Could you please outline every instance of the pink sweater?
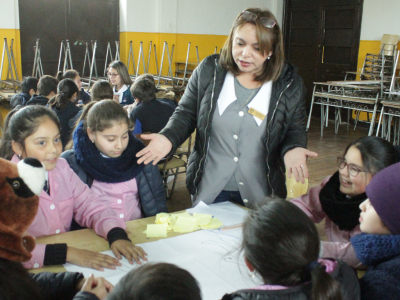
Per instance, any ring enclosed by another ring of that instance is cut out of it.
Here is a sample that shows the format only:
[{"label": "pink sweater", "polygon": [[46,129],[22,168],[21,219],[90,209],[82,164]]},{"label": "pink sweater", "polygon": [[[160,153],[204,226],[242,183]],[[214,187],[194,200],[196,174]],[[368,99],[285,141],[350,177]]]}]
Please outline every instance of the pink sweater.
[{"label": "pink sweater", "polygon": [[325,219],[325,230],[328,240],[322,242],[322,252],[321,257],[329,257],[342,260],[346,262],[351,266],[357,268],[363,268],[363,266],[358,259],[350,242],[350,238],[361,233],[359,225],[350,231],[344,230],[340,230],[338,226],[331,221],[326,215],[322,208],[320,201],[319,196],[321,190],[329,180],[331,176],[329,176],[323,180],[319,186],[310,189],[308,193],[290,201],[306,213],[314,223],[319,223]]},{"label": "pink sweater", "polygon": [[[35,237],[51,235],[66,232],[70,230],[71,222],[73,217],[82,226],[94,229],[98,235],[106,238],[109,231],[115,227],[126,228],[124,221],[116,215],[115,211],[104,204],[107,203],[106,196],[98,196],[86,185],[80,179],[69,166],[67,162],[61,157],[57,163],[56,168],[48,172],[50,191],[50,195],[42,191],[39,198],[39,209],[34,221],[28,229],[29,234]],[[31,260],[23,264],[27,268],[38,268],[43,266],[46,244],[37,244],[33,251]],[[12,159],[13,162],[19,162],[18,156],[14,155]]]},{"label": "pink sweater", "polygon": [[119,218],[125,222],[142,218],[142,214],[141,210],[140,201],[137,183],[135,178],[128,181],[119,183],[109,183],[101,182],[94,180],[91,188],[98,196],[104,195],[108,196],[95,200],[99,203],[105,206],[112,208],[116,213]]}]

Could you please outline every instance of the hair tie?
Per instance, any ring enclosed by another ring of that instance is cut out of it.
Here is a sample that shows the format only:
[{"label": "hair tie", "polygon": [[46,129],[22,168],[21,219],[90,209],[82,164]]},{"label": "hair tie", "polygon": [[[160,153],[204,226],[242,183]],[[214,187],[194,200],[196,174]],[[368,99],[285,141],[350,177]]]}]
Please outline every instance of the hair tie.
[{"label": "hair tie", "polygon": [[316,266],[320,266],[320,263],[316,260],[314,261],[313,261],[306,265],[306,267],[305,267],[308,272],[311,272]]}]

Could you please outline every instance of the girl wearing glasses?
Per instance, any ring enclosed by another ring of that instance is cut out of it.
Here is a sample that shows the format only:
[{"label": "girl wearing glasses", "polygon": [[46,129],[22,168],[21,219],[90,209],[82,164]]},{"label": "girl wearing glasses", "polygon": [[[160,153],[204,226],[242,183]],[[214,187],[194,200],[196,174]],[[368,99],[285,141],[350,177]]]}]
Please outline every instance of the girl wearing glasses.
[{"label": "girl wearing glasses", "polygon": [[114,96],[114,100],[119,103],[123,106],[135,103],[134,102],[134,99],[131,94],[130,88],[132,81],[129,75],[128,70],[126,66],[123,62],[119,61],[112,61],[109,66],[107,75],[110,82],[113,87]]},{"label": "girl wearing glasses", "polygon": [[398,162],[398,153],[395,147],[387,141],[379,137],[367,136],[359,139],[351,143],[346,149],[343,157],[338,157],[337,162],[339,170],[334,174],[325,178],[319,186],[310,189],[308,194],[302,196],[290,201],[296,205],[304,211],[315,223],[319,223],[325,219],[325,230],[328,240],[322,242],[320,257],[331,257],[341,259],[345,261],[352,266],[358,268],[363,267],[357,258],[350,242],[350,238],[361,233],[359,223],[360,205],[367,197],[365,193],[365,189],[374,175],[381,170],[388,166]]},{"label": "girl wearing glasses", "polygon": [[306,145],[304,87],[302,80],[297,74],[293,66],[284,62],[282,34],[280,28],[271,12],[255,8],[244,11],[238,15],[220,55],[212,55],[203,60],[191,77],[185,92],[177,108],[164,129],[158,134],[142,135],[142,138],[151,140],[149,145],[137,154],[142,162],[155,164],[168,153],[172,153],[197,129],[195,146],[189,161],[187,173],[187,186],[191,194],[194,205],[201,201],[208,203],[227,201],[234,201],[248,207],[254,207],[257,203],[264,202],[267,196],[274,195],[285,198],[287,193],[285,183],[285,169],[299,181],[308,176],[306,157],[318,155],[306,149]]}]

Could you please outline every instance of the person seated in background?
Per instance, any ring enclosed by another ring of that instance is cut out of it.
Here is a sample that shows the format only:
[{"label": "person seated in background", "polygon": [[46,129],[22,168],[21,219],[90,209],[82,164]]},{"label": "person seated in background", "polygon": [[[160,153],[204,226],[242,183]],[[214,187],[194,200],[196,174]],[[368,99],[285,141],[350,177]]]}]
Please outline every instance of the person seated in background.
[{"label": "person seated in background", "polygon": [[91,97],[89,93],[85,91],[82,87],[81,76],[80,78],[79,72],[73,69],[69,69],[71,70],[66,70],[65,72],[59,71],[57,74],[57,79],[60,81],[64,79],[72,79],[78,87],[79,91],[77,99],[80,105],[81,104],[86,104],[90,102],[91,101]]},{"label": "person seated in background", "polygon": [[[113,90],[111,85],[108,81],[104,80],[99,80],[92,86],[91,93],[91,102],[97,102],[103,100],[112,100],[114,95]],[[69,121],[68,126],[71,128],[75,127],[76,123],[80,117],[83,111],[84,110],[81,110]],[[72,148],[72,144],[71,146],[66,148],[67,149],[68,149]],[[90,102],[89,103],[85,103],[85,105],[89,104]]]},{"label": "person seated in background", "polygon": [[154,80],[149,79],[149,74],[144,74],[138,77],[137,77],[134,83],[131,87],[131,93],[137,104],[135,108],[131,111],[129,116],[135,125],[134,134],[138,134],[143,132],[154,133],[158,133],[166,125],[174,110],[170,105],[157,99],[155,94],[156,90]]},{"label": "person seated in background", "polygon": [[27,103],[26,105],[41,105],[45,106],[47,105],[49,100],[55,96],[56,96],[57,92],[57,87],[59,82],[57,79],[52,76],[48,75],[44,75],[39,79],[37,88],[38,94],[39,95],[33,95]]},{"label": "person seated in background", "polygon": [[18,93],[12,96],[10,103],[11,107],[14,108],[18,105],[20,105],[25,106],[31,97],[36,94],[37,91],[38,79],[34,77],[25,77],[22,82],[21,87],[21,93]]},{"label": "person seated in background", "polygon": [[58,88],[58,93],[56,96],[49,100],[49,107],[56,113],[61,125],[61,138],[63,149],[71,139],[72,128],[74,127],[75,122],[77,114],[81,112],[81,108],[76,105],[76,99],[78,95],[79,91],[78,87],[73,80],[69,79],[64,79],[59,82]]},{"label": "person seated in background", "polygon": [[140,300],[201,300],[201,293],[199,285],[195,278],[187,271],[169,263],[148,263],[140,267],[132,270],[124,276],[111,293],[107,295],[107,300],[127,299]]},{"label": "person seated in background", "polygon": [[91,93],[92,101],[96,101],[105,100],[107,99],[112,100],[114,96],[113,89],[111,85],[108,81],[104,80],[99,80],[92,86]]}]

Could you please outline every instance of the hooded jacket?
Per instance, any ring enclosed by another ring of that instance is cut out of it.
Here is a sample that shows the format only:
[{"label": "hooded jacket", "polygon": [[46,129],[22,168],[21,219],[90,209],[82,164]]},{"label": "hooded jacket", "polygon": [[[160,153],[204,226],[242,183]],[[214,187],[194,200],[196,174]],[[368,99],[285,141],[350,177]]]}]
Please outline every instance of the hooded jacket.
[{"label": "hooded jacket", "polygon": [[[220,55],[211,55],[203,60],[193,73],[183,96],[177,108],[164,129],[160,133],[167,137],[173,145],[171,154],[189,137],[196,128],[196,142],[188,163],[186,183],[189,191],[192,195],[196,195],[202,177],[207,156],[212,124],[212,117],[216,107],[218,98],[222,89],[227,72],[219,64]],[[286,152],[296,147],[306,148],[307,141],[305,121],[306,116],[304,96],[305,92],[303,82],[293,65],[286,63],[278,80],[273,83],[272,91],[267,118],[267,135],[264,144],[267,155],[266,161],[267,171],[268,194],[286,198],[287,193],[285,183],[285,168],[283,158]]]}]

